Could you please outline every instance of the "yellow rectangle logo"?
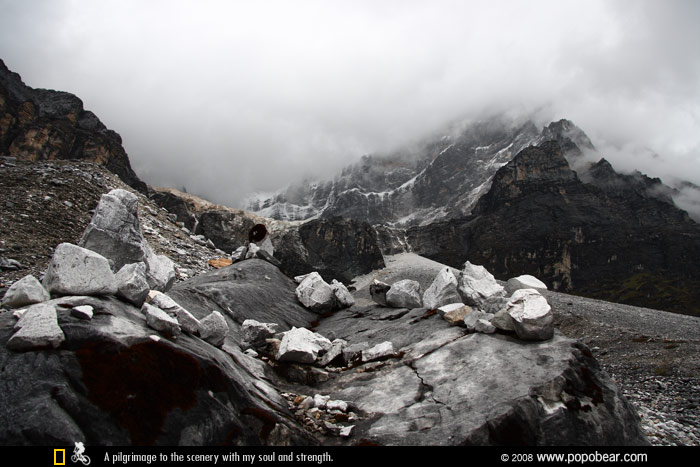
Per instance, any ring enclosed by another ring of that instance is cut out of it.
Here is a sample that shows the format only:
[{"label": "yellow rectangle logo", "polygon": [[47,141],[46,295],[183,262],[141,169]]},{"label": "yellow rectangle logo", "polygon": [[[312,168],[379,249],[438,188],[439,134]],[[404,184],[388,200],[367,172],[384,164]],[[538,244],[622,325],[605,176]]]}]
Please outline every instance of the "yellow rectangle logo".
[{"label": "yellow rectangle logo", "polygon": [[65,465],[66,454],[66,450],[64,449],[54,449],[54,465],[61,466]]}]

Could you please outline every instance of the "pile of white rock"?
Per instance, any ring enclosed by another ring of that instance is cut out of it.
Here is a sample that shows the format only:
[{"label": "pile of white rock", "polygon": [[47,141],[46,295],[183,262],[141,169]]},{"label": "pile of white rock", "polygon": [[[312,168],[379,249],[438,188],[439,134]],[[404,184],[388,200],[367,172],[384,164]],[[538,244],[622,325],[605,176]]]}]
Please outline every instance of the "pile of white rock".
[{"label": "pile of white rock", "polygon": [[375,280],[370,287],[371,297],[378,305],[401,308],[426,308],[439,311],[450,324],[466,327],[469,332],[492,333],[498,331],[513,332],[522,340],[541,341],[551,339],[554,332],[551,308],[546,299],[539,291],[547,290],[546,285],[533,276],[525,275],[510,279],[503,288],[484,267],[466,262],[458,278],[448,266],[441,270],[422,296],[419,282],[411,280],[401,280],[391,285]]},{"label": "pile of white rock", "polygon": [[[162,292],[171,286],[175,278],[173,263],[167,257],[155,255],[141,234],[137,213],[137,196],[125,190],[117,189],[103,195],[94,215],[81,240],[82,246],[64,242],[56,247],[42,282],[29,274],[12,285],[3,298],[1,305],[16,309],[14,315],[19,319],[15,326],[15,332],[6,345],[12,350],[26,350],[50,347],[57,348],[66,339],[58,323],[56,307],[50,302],[52,296],[114,296],[123,301],[140,308],[149,327],[171,337],[178,337],[183,330],[189,334],[198,336],[217,346],[222,346],[228,331],[228,325],[221,313],[215,311],[199,321]],[[71,315],[79,319],[92,319],[93,311],[90,306],[79,307],[72,308]]]},{"label": "pile of white rock", "polygon": [[295,292],[300,303],[309,310],[319,313],[350,307],[354,304],[354,299],[345,285],[334,279],[329,285],[318,272],[313,272],[308,274],[294,277],[294,280],[299,284]]},{"label": "pile of white rock", "polygon": [[358,363],[365,363],[393,358],[397,355],[391,342],[385,341],[371,347],[365,342],[350,344],[341,338],[331,341],[322,335],[305,328],[294,327],[286,332],[278,332],[279,326],[275,323],[264,323],[249,319],[243,322],[242,327],[243,338],[241,344],[242,348],[249,356],[256,357],[261,353],[271,356],[275,361],[295,363],[325,367],[331,365],[346,367]]}]

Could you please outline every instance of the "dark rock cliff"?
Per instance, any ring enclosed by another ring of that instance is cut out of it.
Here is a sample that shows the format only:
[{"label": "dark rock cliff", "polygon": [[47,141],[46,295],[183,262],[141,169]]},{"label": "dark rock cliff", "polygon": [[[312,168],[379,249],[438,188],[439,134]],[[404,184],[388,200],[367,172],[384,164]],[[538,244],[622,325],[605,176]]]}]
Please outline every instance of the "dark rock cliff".
[{"label": "dark rock cliff", "polygon": [[120,136],[105,126],[94,113],[84,110],[82,101],[73,94],[51,90],[30,88],[23,83],[19,75],[10,71],[0,59],[0,152],[22,159],[33,160],[73,159],[92,161],[103,165],[121,178],[124,182],[143,193],[147,192],[146,184],[140,180],[132,169]]},{"label": "dark rock cliff", "polygon": [[584,183],[569,166],[564,154],[579,149],[568,139],[562,148],[555,140],[527,148],[495,174],[490,191],[477,202],[473,216],[408,230],[408,239],[415,252],[457,267],[467,260],[484,265],[500,279],[522,274],[533,274],[555,289],[630,304],[674,311],[686,314],[700,314],[699,299],[700,273],[695,266],[700,259],[700,226],[690,219],[687,213],[675,207],[659,182],[639,174],[630,176],[617,174],[604,160],[594,165],[584,174],[589,183]]}]

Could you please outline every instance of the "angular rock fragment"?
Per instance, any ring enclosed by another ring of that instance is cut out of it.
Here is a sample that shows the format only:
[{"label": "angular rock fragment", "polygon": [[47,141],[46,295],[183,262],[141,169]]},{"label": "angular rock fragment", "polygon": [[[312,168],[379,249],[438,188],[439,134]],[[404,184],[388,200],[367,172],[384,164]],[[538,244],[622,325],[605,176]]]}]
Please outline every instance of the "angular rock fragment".
[{"label": "angular rock fragment", "polygon": [[116,274],[117,288],[117,295],[140,308],[146,299],[150,289],[146,276],[146,265],[142,262],[124,265]]},{"label": "angular rock fragment", "polygon": [[218,347],[222,346],[229,331],[228,325],[223,315],[217,311],[212,311],[209,315],[200,320],[199,333],[201,338],[213,345]]},{"label": "angular rock fragment", "polygon": [[342,308],[347,308],[353,306],[355,302],[354,298],[344,284],[334,279],[333,279],[330,285],[331,289],[332,289],[337,301],[337,304]]},{"label": "angular rock fragment", "polygon": [[319,313],[332,310],[336,307],[336,298],[333,290],[330,285],[325,282],[318,272],[313,272],[305,277],[296,289],[296,295],[301,304],[312,311]]},{"label": "angular rock fragment", "polygon": [[554,334],[553,316],[550,306],[545,298],[535,289],[519,289],[511,297],[507,305],[507,311],[511,318],[514,329],[518,338],[525,340],[532,340],[539,341],[548,340],[552,338]]},{"label": "angular rock fragment", "polygon": [[28,275],[15,282],[7,291],[2,300],[2,304],[12,308],[16,308],[50,300],[50,295],[40,282],[33,275]]},{"label": "angular rock fragment", "polygon": [[395,353],[392,342],[388,341],[385,341],[370,348],[362,351],[362,362],[369,362],[382,359],[387,358],[393,357]]},{"label": "angular rock fragment", "polygon": [[517,277],[509,279],[506,284],[505,289],[507,295],[510,296],[517,290],[522,289],[534,289],[540,291],[546,291],[548,287],[544,283],[535,277],[531,275],[522,275]]},{"label": "angular rock fragment", "polygon": [[94,308],[90,305],[81,305],[71,308],[71,316],[84,320],[92,320],[94,313]]},{"label": "angular rock fragment", "polygon": [[68,243],[62,243],[57,246],[43,280],[43,285],[49,292],[64,295],[110,295],[117,293],[117,281],[106,258],[90,250]]},{"label": "angular rock fragment", "polygon": [[457,291],[458,282],[456,278],[449,267],[444,267],[437,275],[431,284],[426,290],[423,296],[423,306],[430,309],[435,309],[448,304],[459,302],[462,300]]},{"label": "angular rock fragment", "polygon": [[161,332],[167,336],[176,337],[181,335],[181,329],[177,320],[164,311],[157,307],[146,303],[144,303],[141,309],[146,318],[147,325],[153,329]]},{"label": "angular rock fragment", "polygon": [[315,362],[320,353],[330,350],[333,344],[324,337],[305,328],[298,328],[294,327],[289,331],[285,332],[276,356],[276,361],[286,361],[311,364]]},{"label": "angular rock fragment", "polygon": [[58,348],[65,339],[65,336],[58,324],[56,311],[53,305],[46,303],[41,303],[30,306],[20,319],[15,325],[16,332],[10,338],[7,343],[7,348],[12,350],[23,351],[38,349],[49,347],[54,348]]},{"label": "angular rock fragment", "polygon": [[149,291],[149,297],[150,295],[149,303],[161,309],[177,320],[182,330],[191,335],[196,335],[200,333],[201,322],[188,311],[182,307],[169,296],[159,291]]},{"label": "angular rock fragment", "polygon": [[322,366],[328,365],[332,362],[337,358],[343,355],[343,351],[347,343],[345,340],[339,339],[335,339],[332,343],[332,347],[319,359],[318,363]]},{"label": "angular rock fragment", "polygon": [[[467,313],[464,319],[464,324],[469,332],[480,332],[477,328],[477,324],[480,320],[484,320],[488,322],[495,316],[491,313],[487,313],[477,309],[473,309],[471,312]],[[480,329],[484,329],[484,325],[482,323],[479,327]]]},{"label": "angular rock fragment", "polygon": [[495,295],[504,295],[504,289],[486,269],[482,266],[474,265],[467,261],[464,266],[459,278],[457,291],[465,304],[481,308],[487,299]]},{"label": "angular rock fragment", "polygon": [[391,287],[390,285],[380,281],[374,280],[369,289],[373,301],[378,304],[382,306],[387,306],[386,295]]},{"label": "angular rock fragment", "polygon": [[468,314],[472,313],[472,308],[466,305],[462,305],[460,308],[456,308],[451,310],[444,314],[443,318],[449,323],[454,326],[464,326],[464,322],[465,318]]},{"label": "angular rock fragment", "polygon": [[241,330],[243,335],[242,345],[245,347],[251,347],[257,349],[266,345],[266,340],[272,338],[278,331],[279,324],[273,323],[264,323],[251,319],[247,319],[242,324]]},{"label": "angular rock fragment", "polygon": [[416,280],[405,279],[394,283],[386,293],[386,302],[388,306],[398,308],[408,308],[410,309],[422,307],[422,299],[421,294],[420,285]]}]

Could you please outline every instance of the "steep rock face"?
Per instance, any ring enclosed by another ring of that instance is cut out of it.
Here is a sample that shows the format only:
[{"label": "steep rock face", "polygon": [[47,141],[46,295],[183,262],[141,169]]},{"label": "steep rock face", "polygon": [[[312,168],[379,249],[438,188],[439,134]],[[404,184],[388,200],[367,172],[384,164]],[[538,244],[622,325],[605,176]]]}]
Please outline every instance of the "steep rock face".
[{"label": "steep rock face", "polygon": [[368,223],[338,218],[333,219],[312,220],[302,224],[296,229],[290,230],[273,242],[275,246],[275,256],[281,261],[283,270],[291,277],[317,271],[329,282],[334,279],[347,283],[354,277],[384,266],[383,256],[379,248],[376,233]]},{"label": "steep rock face", "polygon": [[77,159],[92,161],[103,165],[116,174],[127,184],[145,194],[146,186],[133,171],[119,135],[105,126],[94,113],[84,110],[82,101],[74,95],[64,92],[41,89],[33,89],[25,85],[18,74],[11,72],[0,59],[0,152],[28,160]]},{"label": "steep rock face", "polygon": [[[610,173],[601,162],[589,172],[589,177],[599,180],[597,184],[583,183],[569,167],[562,147],[554,141],[525,149],[496,174],[489,192],[479,200],[472,217],[409,230],[409,242],[415,251],[457,267],[465,260],[484,265],[498,277],[504,279],[522,274],[534,274],[556,290],[565,290],[588,296],[691,314],[700,313],[698,306],[700,274],[694,266],[700,258],[700,227],[662,195],[658,196],[635,178]],[[426,242],[435,237],[442,245]],[[576,150],[575,145],[569,141],[566,148]]]},{"label": "steep rock face", "polygon": [[337,216],[366,221],[372,224],[415,225],[429,223],[438,219],[464,216],[470,212],[478,197],[488,189],[488,182],[498,168],[507,162],[519,151],[542,137],[532,122],[513,122],[498,118],[472,124],[446,135],[430,139],[415,148],[379,156],[364,156],[360,162],[347,167],[334,180],[296,185],[270,198],[251,200],[247,208],[265,216],[279,219],[298,220],[313,218],[331,218]]}]

